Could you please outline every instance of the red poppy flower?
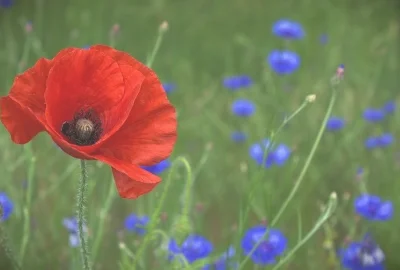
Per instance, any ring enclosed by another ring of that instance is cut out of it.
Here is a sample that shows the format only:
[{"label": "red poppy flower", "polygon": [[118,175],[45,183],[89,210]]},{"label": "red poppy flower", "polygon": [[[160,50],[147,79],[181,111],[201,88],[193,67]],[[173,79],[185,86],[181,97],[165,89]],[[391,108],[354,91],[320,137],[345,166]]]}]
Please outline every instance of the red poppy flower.
[{"label": "red poppy flower", "polygon": [[140,167],[144,165],[152,165],[168,157],[171,153],[176,140],[176,115],[174,107],[170,104],[159,80],[154,72],[128,54],[103,45],[96,45],[88,49],[68,48],[61,51],[51,60],[42,58],[31,68],[16,77],[9,95],[0,99],[1,112],[0,119],[10,134],[12,141],[18,144],[26,144],[41,131],[47,132],[61,149],[75,158],[101,161],[111,166],[116,185],[122,198],[135,198],[152,190],[161,180]]}]

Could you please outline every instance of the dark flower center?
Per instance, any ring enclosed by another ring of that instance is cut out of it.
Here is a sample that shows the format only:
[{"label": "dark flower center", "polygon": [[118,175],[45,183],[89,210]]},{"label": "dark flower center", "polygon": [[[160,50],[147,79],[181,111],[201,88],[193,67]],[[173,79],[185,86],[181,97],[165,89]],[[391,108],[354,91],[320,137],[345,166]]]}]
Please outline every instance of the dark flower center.
[{"label": "dark flower center", "polygon": [[86,146],[91,145],[97,142],[101,136],[103,131],[102,126],[100,119],[96,113],[92,110],[88,110],[86,111],[80,111],[74,115],[74,117],[71,121],[67,121],[62,124],[61,128],[61,132],[69,139],[71,143],[81,146]]}]

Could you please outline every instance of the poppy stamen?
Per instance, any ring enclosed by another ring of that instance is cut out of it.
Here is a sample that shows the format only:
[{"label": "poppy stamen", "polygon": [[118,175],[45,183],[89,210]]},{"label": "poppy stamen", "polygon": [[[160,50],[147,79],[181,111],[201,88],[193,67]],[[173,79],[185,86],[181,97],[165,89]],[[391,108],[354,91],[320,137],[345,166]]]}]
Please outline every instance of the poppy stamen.
[{"label": "poppy stamen", "polygon": [[98,141],[103,131],[102,126],[100,119],[97,115],[92,109],[88,111],[81,111],[75,114],[74,119],[63,123],[61,128],[61,132],[74,144],[82,146],[92,145]]}]

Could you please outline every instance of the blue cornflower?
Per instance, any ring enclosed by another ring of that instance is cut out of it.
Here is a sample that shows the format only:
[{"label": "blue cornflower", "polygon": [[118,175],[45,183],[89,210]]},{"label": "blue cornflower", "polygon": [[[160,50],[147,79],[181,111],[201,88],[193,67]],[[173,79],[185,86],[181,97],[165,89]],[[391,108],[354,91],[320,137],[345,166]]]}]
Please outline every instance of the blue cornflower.
[{"label": "blue cornflower", "polygon": [[240,142],[244,142],[247,138],[247,134],[241,131],[233,131],[231,134],[231,139],[232,141],[240,143]]},{"label": "blue cornflower", "polygon": [[266,152],[268,148],[270,148],[264,162],[264,167],[268,168],[274,164],[280,166],[284,165],[291,154],[290,148],[284,144],[280,144],[275,147],[271,146],[270,139],[265,139],[260,142],[251,145],[249,149],[249,154],[252,159],[255,160],[258,165],[262,165],[264,157],[264,152]]},{"label": "blue cornflower", "polygon": [[[262,225],[258,225],[251,228],[247,231],[242,239],[242,243],[241,244],[244,254],[250,257],[253,262],[258,265],[264,265],[273,264],[276,262],[276,258],[283,254],[287,247],[287,240],[283,233],[277,229],[267,229],[267,227]],[[258,242],[259,244],[253,253],[251,255],[250,253]]]},{"label": "blue cornflower", "polygon": [[89,45],[85,45],[81,48],[87,50],[88,49],[92,46]]},{"label": "blue cornflower", "polygon": [[394,112],[396,109],[396,105],[395,101],[389,101],[385,103],[382,109],[383,109],[384,112],[389,114],[394,113]]},{"label": "blue cornflower", "polygon": [[169,240],[168,249],[170,254],[169,258],[173,260],[174,256],[180,254],[184,256],[188,262],[190,264],[197,260],[206,258],[210,255],[213,250],[213,246],[211,242],[204,237],[196,234],[192,234],[187,237],[183,242],[181,246],[178,245],[176,241],[173,239]]},{"label": "blue cornflower", "polygon": [[373,241],[369,235],[367,235],[360,241],[350,243],[347,247],[339,252],[340,257],[342,266],[346,269],[353,270],[386,270],[383,264],[385,259],[385,255],[379,246]]},{"label": "blue cornflower", "polygon": [[254,114],[256,108],[255,104],[251,101],[246,99],[238,99],[233,102],[231,107],[232,113],[238,116],[243,117],[248,117]]},{"label": "blue cornflower", "polygon": [[368,108],[364,110],[363,115],[363,116],[366,121],[374,123],[379,122],[383,120],[385,116],[385,112],[381,109],[372,108]]},{"label": "blue cornflower", "polygon": [[237,262],[233,262],[232,259],[235,255],[236,252],[234,247],[230,246],[228,250],[221,255],[213,264],[204,266],[201,270],[234,270],[238,269],[239,265]]},{"label": "blue cornflower", "polygon": [[243,88],[247,88],[251,86],[252,86],[253,82],[251,78],[249,76],[245,75],[238,75],[236,76],[230,76],[223,79],[223,86],[228,89],[235,91],[240,89]]},{"label": "blue cornflower", "polygon": [[171,166],[171,161],[170,163],[169,159],[166,159],[154,165],[148,166],[142,166],[142,168],[148,171],[153,174],[157,175],[162,173],[163,172]]},{"label": "blue cornflower", "polygon": [[301,24],[292,20],[284,19],[283,19],[276,21],[273,25],[272,30],[273,34],[279,37],[287,39],[301,39],[303,38],[305,34],[303,28]]},{"label": "blue cornflower", "polygon": [[365,141],[364,144],[367,149],[373,149],[379,147],[379,139],[378,137],[370,136],[372,137],[368,137]]},{"label": "blue cornflower", "polygon": [[364,143],[367,149],[382,148],[386,147],[390,145],[394,142],[394,136],[390,133],[385,133],[379,136],[372,136],[367,138]]},{"label": "blue cornflower", "polygon": [[[74,217],[70,217],[68,218],[64,218],[63,221],[63,226],[68,230],[69,234],[69,243],[71,247],[78,247],[80,242],[79,240],[78,231],[78,222],[76,218]],[[84,223],[83,228],[83,232],[86,233],[88,232],[88,229],[86,225]]]},{"label": "blue cornflower", "polygon": [[148,216],[137,216],[136,214],[132,213],[126,217],[124,224],[126,230],[133,232],[134,232],[139,235],[143,235],[146,233],[146,229],[145,228],[149,222],[149,220],[150,220]]},{"label": "blue cornflower", "polygon": [[0,0],[0,7],[6,8],[10,8],[14,3],[14,1],[12,0]]},{"label": "blue cornflower", "polygon": [[14,204],[13,203],[6,193],[2,192],[0,192],[0,208],[1,206],[0,213],[0,222],[4,221],[8,219],[12,213],[14,208]]},{"label": "blue cornflower", "polygon": [[290,74],[297,70],[300,66],[300,61],[301,63],[300,56],[296,53],[291,51],[283,50],[282,51],[278,50],[273,50],[268,56],[267,61],[271,67],[277,74],[282,75]]},{"label": "blue cornflower", "polygon": [[390,133],[384,133],[378,137],[378,143],[379,147],[385,147],[391,145],[394,141],[394,136]]},{"label": "blue cornflower", "polygon": [[362,194],[356,198],[354,202],[354,206],[356,213],[365,218],[372,221],[386,221],[391,219],[393,215],[393,205],[391,201],[383,201],[379,196],[367,194]]},{"label": "blue cornflower", "polygon": [[163,83],[162,85],[166,93],[169,94],[173,92],[176,88],[176,85],[172,83]]},{"label": "blue cornflower", "polygon": [[326,128],[327,130],[332,131],[336,131],[342,129],[345,125],[345,120],[342,118],[334,116],[330,117],[327,123]]},{"label": "blue cornflower", "polygon": [[291,155],[291,150],[287,145],[283,144],[279,144],[273,151],[272,153],[273,155],[274,163],[279,166],[283,166]]},{"label": "blue cornflower", "polygon": [[328,35],[326,34],[321,34],[319,39],[321,44],[324,45],[328,43]]}]

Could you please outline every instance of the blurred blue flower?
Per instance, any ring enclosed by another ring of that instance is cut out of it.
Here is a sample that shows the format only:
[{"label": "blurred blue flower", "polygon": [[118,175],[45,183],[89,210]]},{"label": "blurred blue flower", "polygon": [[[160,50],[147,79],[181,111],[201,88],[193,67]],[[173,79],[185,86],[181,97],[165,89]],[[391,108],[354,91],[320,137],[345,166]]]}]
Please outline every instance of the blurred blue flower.
[{"label": "blurred blue flower", "polygon": [[89,45],[85,45],[81,48],[87,50],[88,49],[92,46]]},{"label": "blurred blue flower", "polygon": [[282,51],[278,50],[273,50],[268,56],[267,60],[272,69],[277,73],[277,74],[282,75],[290,74],[297,70],[300,66],[300,61],[301,63],[300,56],[296,53],[291,51],[283,50]]},{"label": "blurred blue flower", "polygon": [[14,204],[5,192],[0,192],[0,208],[1,206],[0,213],[0,222],[4,221],[8,219],[12,213],[14,208]]},{"label": "blurred blue flower", "polygon": [[321,34],[319,39],[321,44],[324,45],[328,43],[328,35],[326,34]]},{"label": "blurred blue flower", "polygon": [[[63,226],[71,233],[78,233],[78,222],[76,218],[77,217],[68,217],[63,219]],[[84,223],[83,227],[83,231],[86,232],[88,231],[87,227]]]},{"label": "blurred blue flower", "polygon": [[236,115],[237,116],[244,117],[248,117],[254,114],[254,113],[256,109],[255,105],[252,101],[245,99],[238,99],[233,102],[231,107],[232,113]]},{"label": "blurred blue flower", "polygon": [[184,256],[188,262],[190,264],[197,260],[206,258],[210,255],[213,250],[213,246],[211,242],[204,237],[196,234],[192,234],[185,239],[180,247],[179,246],[176,241],[172,239],[169,241],[168,248],[170,254],[169,259],[172,260],[174,259],[174,255],[180,254]]},{"label": "blurred blue flower", "polygon": [[379,196],[367,194],[362,194],[356,198],[354,202],[354,206],[356,213],[365,218],[372,221],[386,221],[391,219],[393,215],[393,205],[391,201],[383,201]]},{"label": "blurred blue flower", "polygon": [[0,7],[6,8],[10,8],[14,3],[14,1],[12,0],[0,0]]},{"label": "blurred blue flower", "polygon": [[365,141],[364,144],[367,149],[373,149],[379,147],[379,139],[380,138],[376,137],[370,136],[372,137],[368,137]]},{"label": "blurred blue flower", "polygon": [[228,89],[235,91],[240,89],[243,88],[247,88],[251,86],[252,86],[253,82],[251,78],[249,76],[245,75],[236,75],[238,76],[233,76],[225,77],[223,80],[223,86]]},{"label": "blurred blue flower", "polygon": [[176,88],[176,85],[172,83],[163,83],[162,85],[166,93],[169,94],[173,92]]},{"label": "blurred blue flower", "polygon": [[383,252],[379,246],[373,241],[369,235],[365,235],[362,241],[353,242],[348,245],[345,249],[340,250],[339,254],[341,261],[342,266],[346,269],[353,270],[385,270],[384,264],[385,256]]},{"label": "blurred blue flower", "polygon": [[[277,229],[270,229],[269,228],[267,232],[267,227],[260,225],[248,229],[243,238],[241,244],[243,251],[245,255],[250,257],[253,262],[258,265],[265,265],[272,264],[276,263],[276,258],[284,253],[287,247],[287,240],[283,233]],[[255,251],[251,254],[250,253],[253,249],[260,241],[260,244],[256,247]]]},{"label": "blurred blue flower", "polygon": [[150,220],[148,216],[137,216],[137,215],[133,213],[129,215],[128,215],[125,220],[124,223],[125,229],[129,231],[134,232],[139,235],[144,235],[146,232],[146,227]]},{"label": "blurred blue flower", "polygon": [[331,116],[328,121],[326,126],[327,130],[332,131],[336,131],[342,129],[345,125],[345,120],[342,118],[334,116]]},{"label": "blurred blue flower", "polygon": [[301,24],[292,20],[284,19],[283,19],[276,21],[273,25],[272,30],[273,34],[279,37],[287,39],[301,39],[303,38],[305,34],[303,28]]},{"label": "blurred blue flower", "polygon": [[272,153],[273,155],[274,163],[279,166],[283,166],[291,155],[291,150],[287,145],[283,144],[279,144],[273,151]]},{"label": "blurred blue flower", "polygon": [[386,147],[394,143],[394,136],[390,133],[385,133],[379,136],[374,136],[368,137],[365,141],[365,146],[367,149],[382,148]]},{"label": "blurred blue flower", "polygon": [[379,122],[383,120],[385,116],[385,112],[381,109],[372,108],[368,108],[364,110],[363,115],[364,119],[367,121],[374,123]]},{"label": "blurred blue flower", "polygon": [[213,264],[204,266],[201,270],[234,270],[238,269],[239,265],[237,262],[233,262],[232,259],[235,255],[236,252],[234,247],[230,246],[228,250],[221,255]]},{"label": "blurred blue flower", "polygon": [[268,139],[265,139],[260,142],[251,145],[249,149],[249,154],[252,159],[255,160],[258,165],[263,165],[264,154],[270,147],[269,152],[265,158],[264,167],[268,168],[275,164],[275,165],[280,166],[284,165],[291,154],[291,150],[288,146],[284,144],[280,144],[274,148]]},{"label": "blurred blue flower", "polygon": [[[63,221],[63,226],[68,230],[69,234],[69,245],[72,247],[78,247],[80,242],[78,234],[78,223],[76,218],[74,217],[70,217],[68,218],[64,218]],[[88,229],[86,225],[84,223],[83,228],[83,232],[86,233],[88,232]]]},{"label": "blurred blue flower", "polygon": [[241,131],[233,131],[231,134],[231,139],[232,141],[240,143],[240,142],[244,142],[247,138],[247,134]]},{"label": "blurred blue flower", "polygon": [[395,101],[389,101],[385,103],[383,107],[384,112],[389,114],[394,113],[394,112],[396,109],[396,105]]},{"label": "blurred blue flower", "polygon": [[390,133],[384,133],[378,137],[378,145],[381,147],[385,147],[391,145],[394,141],[394,136]]},{"label": "blurred blue flower", "polygon": [[148,166],[142,166],[142,168],[153,174],[157,175],[162,173],[163,172],[171,166],[171,161],[170,163],[169,159],[166,159],[154,165]]}]

